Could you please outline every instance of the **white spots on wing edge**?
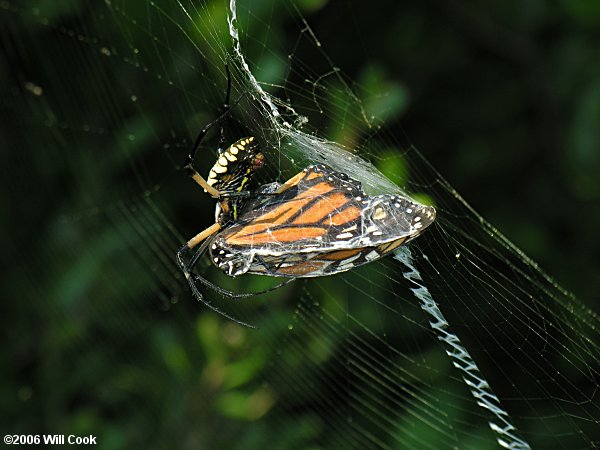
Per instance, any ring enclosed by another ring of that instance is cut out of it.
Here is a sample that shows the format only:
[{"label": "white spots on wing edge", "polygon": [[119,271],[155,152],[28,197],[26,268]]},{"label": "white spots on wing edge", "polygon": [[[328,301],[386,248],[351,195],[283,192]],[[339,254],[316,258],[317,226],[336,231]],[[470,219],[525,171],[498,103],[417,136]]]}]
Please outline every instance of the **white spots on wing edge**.
[{"label": "white spots on wing edge", "polygon": [[371,261],[378,258],[379,257],[379,253],[375,250],[372,250],[372,251],[368,253],[365,257],[365,258],[367,261]]}]

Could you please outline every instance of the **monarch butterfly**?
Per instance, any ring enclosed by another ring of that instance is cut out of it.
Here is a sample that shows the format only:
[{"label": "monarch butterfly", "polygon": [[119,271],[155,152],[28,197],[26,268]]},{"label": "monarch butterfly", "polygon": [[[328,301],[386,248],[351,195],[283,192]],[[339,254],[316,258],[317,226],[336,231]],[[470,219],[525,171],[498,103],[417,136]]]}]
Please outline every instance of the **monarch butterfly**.
[{"label": "monarch butterfly", "polygon": [[213,263],[227,275],[236,276],[246,273],[285,277],[315,277],[339,273],[376,260],[417,236],[435,220],[435,211],[433,207],[419,204],[407,198],[395,195],[366,196],[359,182],[323,164],[309,166],[275,190],[276,194],[251,204],[234,222],[212,238],[210,253]]},{"label": "monarch butterfly", "polygon": [[[247,325],[221,311],[202,297],[194,282],[198,281],[229,297],[247,297],[255,294],[239,294],[222,289],[196,274],[192,274],[193,267],[208,248],[212,263],[226,274],[233,277],[247,273],[290,278],[315,277],[336,274],[376,260],[416,237],[435,220],[435,209],[415,202],[406,197],[388,194],[367,196],[358,181],[324,164],[312,164],[283,184],[273,183],[264,185],[253,191],[244,190],[251,184],[255,173],[264,163],[264,155],[258,151],[257,141],[252,136],[237,141],[220,154],[206,181],[192,168],[193,153],[189,156],[186,168],[193,179],[218,200],[214,224],[188,241],[178,252],[178,262],[196,297],[212,309],[237,322]],[[203,243],[188,263],[184,263],[184,253]]]}]

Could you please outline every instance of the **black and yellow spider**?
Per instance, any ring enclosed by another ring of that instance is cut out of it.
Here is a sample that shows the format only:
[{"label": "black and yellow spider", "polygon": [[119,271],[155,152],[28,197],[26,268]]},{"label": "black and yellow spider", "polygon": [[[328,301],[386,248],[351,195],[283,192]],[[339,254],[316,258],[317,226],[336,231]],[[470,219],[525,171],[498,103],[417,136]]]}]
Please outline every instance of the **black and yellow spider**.
[{"label": "black and yellow spider", "polygon": [[[205,300],[196,286],[196,280],[230,298],[248,297],[259,293],[235,293],[219,287],[193,272],[194,267],[200,258],[208,249],[212,263],[226,274],[233,277],[247,273],[283,277],[290,279],[333,275],[379,259],[417,236],[435,220],[435,209],[399,195],[388,194],[369,196],[363,191],[360,182],[323,164],[310,165],[283,184],[273,183],[249,190],[256,171],[262,167],[265,159],[254,136],[242,138],[220,153],[206,181],[193,167],[194,156],[201,142],[210,128],[224,119],[230,107],[226,106],[226,112],[201,131],[187,160],[185,167],[191,177],[212,196],[217,199],[215,223],[192,238],[178,251],[177,260],[196,298],[214,310],[240,323]],[[200,245],[187,264],[184,260],[185,254]],[[285,282],[270,289],[281,287]]]}]

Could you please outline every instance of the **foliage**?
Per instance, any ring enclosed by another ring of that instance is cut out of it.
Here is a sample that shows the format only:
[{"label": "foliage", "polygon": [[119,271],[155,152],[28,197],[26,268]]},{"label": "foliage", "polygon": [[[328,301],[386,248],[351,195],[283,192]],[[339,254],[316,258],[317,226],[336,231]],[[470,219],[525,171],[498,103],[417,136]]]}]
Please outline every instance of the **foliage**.
[{"label": "foliage", "polygon": [[[196,28],[184,23],[206,61],[170,28],[160,38],[171,45],[167,50],[153,43],[153,32],[129,19],[143,17],[150,2],[115,3],[116,8],[73,2],[6,2],[0,6],[4,60],[2,67],[3,231],[5,246],[1,279],[4,314],[0,399],[4,433],[99,435],[99,448],[337,448],[351,445],[351,424],[332,426],[317,413],[325,394],[336,400],[327,408],[346,409],[350,399],[321,391],[338,383],[356,383],[343,364],[356,324],[347,324],[342,336],[332,329],[294,327],[294,306],[300,292],[313,301],[306,308],[357,296],[363,280],[380,277],[377,299],[394,289],[384,273],[363,268],[345,284],[326,279],[314,289],[300,283],[233,308],[235,314],[260,324],[260,333],[238,327],[193,302],[171,258],[184,240],[210,222],[212,204],[178,169],[199,127],[214,117],[225,88],[217,49],[204,46],[202,39],[219,23],[219,39],[228,42],[223,1],[194,11]],[[364,4],[305,0],[297,5],[336,64],[353,81],[368,115],[381,119],[388,130],[403,130],[429,160],[483,216],[592,307],[600,287],[598,229],[600,225],[600,60],[597,56],[600,11],[595,1],[470,2],[469,6],[457,1],[403,2],[377,0]],[[261,81],[281,84],[288,68],[287,54],[298,39],[298,29],[278,2],[257,1],[254,12],[264,26],[241,23],[251,37],[243,43]],[[309,123],[324,136],[351,147],[361,145],[369,129],[354,118],[327,117],[313,108]],[[366,304],[356,304],[353,311],[373,327],[417,341],[423,337],[412,325],[376,315]],[[399,184],[411,176],[409,165],[390,148],[380,152],[373,162]],[[440,372],[422,375],[433,379],[451,370],[439,349],[422,343],[423,356]],[[128,60],[125,35],[132,41],[147,41],[140,60]],[[342,87],[332,77],[313,89],[323,100]],[[261,278],[235,279],[238,290],[257,290],[269,284]],[[408,421],[396,424],[398,435],[427,434]],[[449,423],[464,426],[459,405],[447,413]],[[166,15],[180,16],[178,2],[160,2]],[[286,383],[286,372],[304,379],[305,389]],[[299,46],[293,58],[310,64],[312,55]],[[292,97],[293,105],[310,110],[311,101]],[[158,78],[166,66],[178,79]],[[350,107],[331,101],[340,115]],[[306,364],[301,355],[309,350],[314,364]],[[477,429],[470,445],[484,447],[479,439]],[[445,436],[435,436],[429,442],[440,445]],[[453,397],[454,392],[436,392],[438,396]],[[283,96],[286,92],[273,87],[271,93]],[[232,281],[213,275],[220,284]]]}]

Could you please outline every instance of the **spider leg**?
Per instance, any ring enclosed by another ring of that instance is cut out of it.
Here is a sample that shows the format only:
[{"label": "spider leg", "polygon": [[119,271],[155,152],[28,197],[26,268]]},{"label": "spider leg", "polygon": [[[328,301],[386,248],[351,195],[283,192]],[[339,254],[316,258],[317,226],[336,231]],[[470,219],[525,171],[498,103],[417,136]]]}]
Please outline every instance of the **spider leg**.
[{"label": "spider leg", "polygon": [[221,229],[221,225],[219,223],[215,223],[206,229],[196,235],[187,242],[184,247],[191,250],[192,249],[201,242],[206,240],[209,237],[217,232]]},{"label": "spider leg", "polygon": [[[221,310],[206,299],[202,295],[197,288],[190,271],[191,269],[184,261],[183,255],[192,248],[187,243],[177,252],[177,261],[189,284],[193,294],[197,300],[201,302],[212,310],[221,315],[241,325],[251,328],[258,328],[255,326],[239,320]],[[200,247],[194,256],[194,260],[197,261],[199,257],[195,255],[202,255],[206,250],[210,242],[209,240],[206,240]]]},{"label": "spider leg", "polygon": [[[201,294],[196,285],[196,281],[224,296],[235,299],[246,298],[264,294],[289,284],[295,278],[291,278],[283,282],[264,290],[250,293],[237,293],[224,289],[201,276],[191,272],[207,249],[212,240],[206,239],[214,234],[222,227],[217,223],[199,233],[182,246],[177,253],[177,262],[187,281],[194,296],[199,301],[215,312],[243,326],[251,328],[256,328],[258,327],[242,321],[228,314],[213,304]],[[184,255],[202,242],[188,263],[185,262]]]},{"label": "spider leg", "polygon": [[289,279],[270,288],[261,291],[249,293],[238,293],[224,289],[199,275],[191,272],[205,252],[211,241],[206,239],[220,229],[219,224],[217,223],[200,233],[190,240],[178,253],[178,259],[183,262],[182,257],[185,251],[190,250],[200,242],[204,241],[202,245],[194,254],[186,266],[187,272],[191,275],[194,280],[199,282],[216,292],[224,296],[235,299],[251,297],[269,292],[284,286],[294,280],[293,278]]},{"label": "spider leg", "polygon": [[199,282],[222,295],[234,299],[238,299],[252,297],[264,294],[280,288],[290,283],[296,279],[294,278],[290,278],[276,285],[266,289],[259,291],[248,293],[240,293],[227,290],[209,281],[205,278],[197,274],[192,274],[193,279]]},{"label": "spider leg", "polygon": [[[207,183],[205,179],[196,171],[193,165],[197,151],[208,132],[212,127],[221,123],[229,117],[231,113],[231,109],[239,103],[244,96],[245,92],[241,94],[239,98],[231,104],[229,105],[231,89],[231,77],[228,65],[226,65],[226,69],[228,81],[227,94],[221,115],[204,127],[197,136],[191,151],[187,156],[184,165],[184,169],[190,177],[214,198],[219,198],[221,193],[213,187]],[[222,129],[219,144],[219,148],[221,148],[224,137]]]},{"label": "spider leg", "polygon": [[206,181],[196,170],[193,166],[194,158],[201,143],[210,129],[215,125],[221,122],[229,112],[229,108],[214,121],[210,123],[202,129],[197,137],[192,150],[185,159],[184,169],[190,177],[213,197],[218,199],[220,196],[220,192],[206,182]]}]

